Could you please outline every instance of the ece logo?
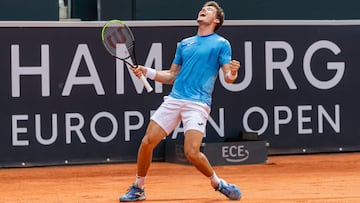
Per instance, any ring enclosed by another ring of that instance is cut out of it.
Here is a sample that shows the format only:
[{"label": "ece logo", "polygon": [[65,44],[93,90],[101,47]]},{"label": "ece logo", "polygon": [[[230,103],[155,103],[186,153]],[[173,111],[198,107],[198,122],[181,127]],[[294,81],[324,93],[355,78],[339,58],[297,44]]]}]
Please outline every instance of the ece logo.
[{"label": "ece logo", "polygon": [[222,146],[222,157],[226,159],[226,161],[236,163],[246,161],[249,157],[249,151],[245,149],[245,146],[243,145],[234,145],[230,146]]}]

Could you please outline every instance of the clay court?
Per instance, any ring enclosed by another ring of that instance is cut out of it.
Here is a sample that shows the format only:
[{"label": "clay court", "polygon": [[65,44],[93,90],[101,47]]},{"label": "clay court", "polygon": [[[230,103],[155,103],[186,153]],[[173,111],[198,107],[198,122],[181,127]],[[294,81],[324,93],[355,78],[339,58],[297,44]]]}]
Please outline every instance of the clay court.
[{"label": "clay court", "polygon": [[[219,176],[239,185],[243,194],[241,202],[252,203],[351,203],[360,202],[360,178],[359,174],[360,164],[360,153],[343,153],[337,154],[300,155],[284,156],[269,156],[269,163],[265,164],[226,166],[216,166],[215,168]],[[0,169],[0,203],[7,203],[86,203],[113,203],[118,202],[118,196],[126,191],[129,185],[134,179],[135,164],[101,164],[95,165],[44,167]],[[209,180],[205,178],[191,166],[159,162],[155,162],[151,167],[146,183],[147,202],[207,202],[231,202],[219,193],[212,190],[209,185]]]}]

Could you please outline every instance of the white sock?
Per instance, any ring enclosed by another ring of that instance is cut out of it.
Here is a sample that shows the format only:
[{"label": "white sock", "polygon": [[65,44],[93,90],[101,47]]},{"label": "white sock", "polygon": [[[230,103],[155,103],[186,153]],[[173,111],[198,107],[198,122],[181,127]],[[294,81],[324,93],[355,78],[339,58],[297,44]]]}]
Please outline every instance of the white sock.
[{"label": "white sock", "polygon": [[144,187],[145,177],[140,176],[136,175],[136,178],[135,183],[139,189],[140,188],[143,189]]},{"label": "white sock", "polygon": [[217,176],[215,172],[212,173],[214,174],[210,177],[211,183],[211,184],[216,190],[218,185],[220,181],[220,180]]}]

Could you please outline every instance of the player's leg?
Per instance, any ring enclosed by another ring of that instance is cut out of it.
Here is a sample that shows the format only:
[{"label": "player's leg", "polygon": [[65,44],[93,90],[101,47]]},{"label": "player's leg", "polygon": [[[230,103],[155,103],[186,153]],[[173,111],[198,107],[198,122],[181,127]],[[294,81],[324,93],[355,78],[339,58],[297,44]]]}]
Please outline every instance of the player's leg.
[{"label": "player's leg", "polygon": [[128,202],[141,200],[145,200],[144,184],[146,175],[149,169],[150,165],[152,161],[152,156],[154,148],[158,145],[161,140],[165,137],[177,126],[180,121],[179,107],[179,103],[175,102],[171,99],[165,97],[165,100],[151,118],[145,134],[138,150],[137,165],[137,172],[135,181],[133,185],[129,188],[128,192],[120,197],[120,201],[124,201]]},{"label": "player's leg", "polygon": [[227,183],[225,180],[218,178],[213,168],[209,162],[206,156],[200,150],[203,138],[206,128],[206,124],[210,111],[209,107],[202,104],[189,102],[186,107],[182,112],[182,116],[185,133],[184,146],[184,153],[189,161],[203,174],[210,179],[212,187],[217,191],[219,191],[227,197],[233,200],[237,200],[241,198],[241,193],[239,189],[236,185]]},{"label": "player's leg", "polygon": [[[137,175],[142,177],[146,177],[149,168],[152,161],[152,157],[154,148],[156,147],[163,138],[167,136],[167,132],[158,125],[155,121],[151,120],[150,121],[145,135],[143,138],[138,151],[137,162]],[[143,184],[138,186],[143,186]]]},{"label": "player's leg", "polygon": [[202,144],[203,133],[196,130],[187,130],[185,134],[184,148],[184,152],[187,158],[196,168],[198,170],[203,174],[210,179],[212,187],[217,191],[219,191],[227,197],[232,200],[238,200],[241,198],[241,194],[240,190],[236,185],[227,183],[225,180],[218,178],[214,170],[209,162],[207,158],[200,150],[201,142]]},{"label": "player's leg", "polygon": [[200,150],[201,145],[203,137],[203,133],[197,130],[192,130],[192,129],[186,131],[184,141],[184,153],[186,157],[195,167],[198,170],[203,174],[208,177],[211,177],[214,171],[207,158]]},{"label": "player's leg", "polygon": [[162,104],[152,116],[147,128],[145,135],[142,140],[141,144],[138,151],[137,164],[137,176],[145,177],[152,161],[152,156],[154,148],[159,144],[161,140],[165,137],[177,126],[180,121],[180,109],[181,103],[169,97],[165,97]]},{"label": "player's leg", "polygon": [[145,178],[151,163],[152,159],[153,150],[158,144],[167,134],[154,120],[150,120],[146,133],[142,140],[142,141],[138,150],[137,163],[137,172],[135,182],[131,185],[126,193],[120,197],[120,202],[130,202],[134,201],[145,200],[146,198],[144,187]]},{"label": "player's leg", "polygon": [[206,128],[206,124],[210,113],[210,107],[203,103],[187,101],[184,106],[181,113],[184,130],[184,153],[187,158],[196,168],[198,170],[203,174],[208,177],[212,176],[214,170],[213,169],[205,155],[201,153],[200,148]]}]

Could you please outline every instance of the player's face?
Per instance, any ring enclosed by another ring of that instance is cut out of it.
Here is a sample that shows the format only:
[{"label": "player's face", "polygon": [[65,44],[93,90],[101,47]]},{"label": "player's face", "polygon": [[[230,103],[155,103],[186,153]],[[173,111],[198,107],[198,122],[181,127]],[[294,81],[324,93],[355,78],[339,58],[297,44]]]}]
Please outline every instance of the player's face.
[{"label": "player's face", "polygon": [[217,11],[215,7],[211,6],[205,6],[199,11],[197,20],[200,24],[200,22],[209,23],[217,23],[218,19],[216,17]]}]

